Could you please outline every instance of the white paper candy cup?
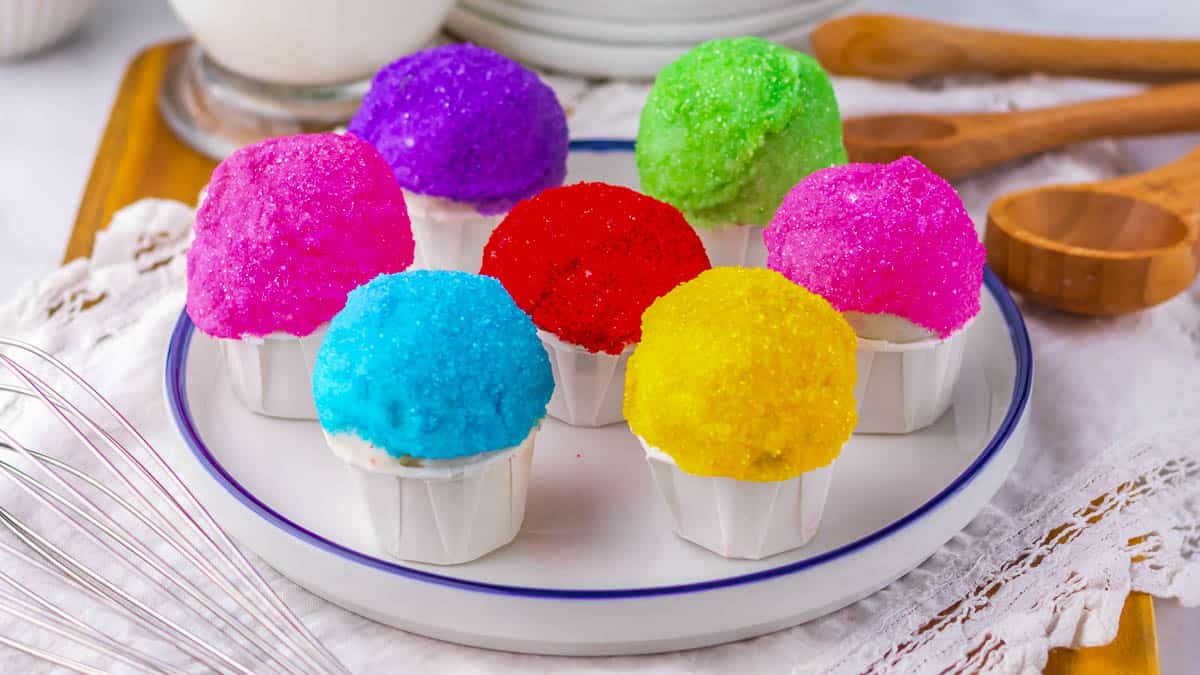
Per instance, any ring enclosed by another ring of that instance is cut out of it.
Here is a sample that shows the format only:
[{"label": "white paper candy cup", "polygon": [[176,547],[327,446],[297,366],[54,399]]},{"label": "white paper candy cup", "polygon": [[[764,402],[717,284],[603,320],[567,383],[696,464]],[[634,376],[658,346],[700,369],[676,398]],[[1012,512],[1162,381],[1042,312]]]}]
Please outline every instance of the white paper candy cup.
[{"label": "white paper candy cup", "polygon": [[479,558],[511,542],[519,532],[524,518],[536,431],[536,426],[523,441],[515,447],[461,459],[428,461],[420,466],[406,466],[392,460],[372,465],[364,457],[383,455],[361,439],[348,435],[326,436],[329,447],[344,460],[363,502],[370,526],[380,548],[398,559],[443,565],[460,564]]},{"label": "white paper candy cup", "polygon": [[701,227],[694,228],[702,242],[713,267],[729,266],[752,267],[766,267],[767,253],[762,237],[764,226],[746,225],[732,225],[709,228]]},{"label": "white paper candy cup", "polygon": [[404,194],[416,246],[414,268],[455,270],[477,273],[481,270],[483,250],[493,231],[506,214],[482,215],[471,205],[450,200],[405,191]]},{"label": "white paper candy cup", "polygon": [[743,481],[724,477],[699,476],[682,471],[672,458],[638,437],[646,453],[653,478],[672,518],[674,530],[681,537],[728,558],[760,559],[805,545],[817,532],[833,475],[833,464],[803,473],[791,479],[774,482]]},{"label": "white paper candy cup", "polygon": [[859,419],[855,433],[909,433],[933,424],[950,406],[961,369],[967,333],[971,322],[945,340],[936,338],[904,343],[857,338],[857,380],[855,390]]},{"label": "white paper candy cup", "polygon": [[261,338],[225,339],[219,340],[234,391],[238,399],[252,412],[269,416],[294,419],[315,420],[317,416],[313,400],[311,379],[317,353],[327,328],[326,322],[308,336],[300,337],[284,333],[274,333]]},{"label": "white paper candy cup", "polygon": [[601,352],[591,352],[580,346],[565,342],[549,332],[538,330],[538,334],[547,352],[551,365],[555,387],[547,410],[549,415],[573,426],[594,427],[609,425],[623,421],[623,399],[625,375],[628,358],[633,349],[632,344],[618,355]]}]

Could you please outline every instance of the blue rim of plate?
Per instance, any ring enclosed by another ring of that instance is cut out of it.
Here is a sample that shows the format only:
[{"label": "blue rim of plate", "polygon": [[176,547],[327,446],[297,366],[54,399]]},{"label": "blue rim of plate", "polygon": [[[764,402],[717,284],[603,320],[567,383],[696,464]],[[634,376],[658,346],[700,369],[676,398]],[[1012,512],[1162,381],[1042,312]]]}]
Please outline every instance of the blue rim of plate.
[{"label": "blue rim of plate", "polygon": [[[556,589],[484,583],[426,571],[366,555],[331,541],[293,522],[258,499],[225,470],[202,440],[195,426],[186,395],[186,363],[195,327],[186,311],[182,311],[170,338],[165,367],[165,389],[168,404],[177,429],[199,462],[217,483],[258,516],[287,533],[330,554],[379,570],[419,581],[477,592],[534,598],[618,600],[708,591],[761,581],[809,569],[854,553],[888,537],[923,517],[965,487],[994,457],[1009,439],[1028,405],[1032,386],[1032,350],[1021,312],[1000,280],[990,269],[984,268],[984,285],[997,303],[1008,329],[1016,361],[1013,398],[996,433],[971,465],[935,496],[905,516],[862,538],[816,556],[777,567],[743,575],[686,584],[626,589]],[[571,141],[570,150],[588,152],[631,152],[635,142],[621,139],[583,139]]]}]

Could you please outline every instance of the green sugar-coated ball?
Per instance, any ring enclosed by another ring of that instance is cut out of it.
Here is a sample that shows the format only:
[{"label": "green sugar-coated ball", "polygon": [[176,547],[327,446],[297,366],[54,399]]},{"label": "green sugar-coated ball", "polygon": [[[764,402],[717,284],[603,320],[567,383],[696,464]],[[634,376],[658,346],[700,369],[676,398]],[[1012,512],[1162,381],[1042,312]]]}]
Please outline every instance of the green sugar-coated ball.
[{"label": "green sugar-coated ball", "polygon": [[740,224],[766,224],[790,188],[812,171],[847,162],[836,99],[828,76],[813,58],[761,38],[745,37],[704,42],[660,71],[641,115],[636,155],[642,190],[681,209],[693,225],[704,227]]}]

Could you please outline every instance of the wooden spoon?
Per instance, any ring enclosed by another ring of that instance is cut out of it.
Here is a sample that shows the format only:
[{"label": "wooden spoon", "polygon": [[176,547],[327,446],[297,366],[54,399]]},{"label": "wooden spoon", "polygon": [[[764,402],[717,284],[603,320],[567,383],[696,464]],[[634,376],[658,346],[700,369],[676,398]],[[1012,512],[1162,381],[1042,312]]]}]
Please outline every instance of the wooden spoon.
[{"label": "wooden spoon", "polygon": [[1094,183],[1044,187],[1010,193],[994,201],[989,210],[985,240],[989,264],[1010,288],[1037,302],[1066,311],[1092,315],[1114,315],[1143,309],[1164,301],[1187,289],[1196,277],[1200,259],[1200,149],[1178,161],[1149,172]]},{"label": "wooden spoon", "polygon": [[887,162],[908,154],[915,157],[944,177],[952,180],[1012,159],[1070,144],[1102,137],[1143,135],[1200,130],[1200,82],[1157,87],[1135,95],[1019,112],[971,114],[892,114],[847,119],[844,123],[844,141],[851,161]]},{"label": "wooden spoon", "polygon": [[814,53],[825,68],[833,74],[900,80],[962,72],[981,72],[1011,75],[1035,72],[1141,80],[1179,79],[1200,76],[1200,40],[1117,39],[1040,36],[975,29],[950,24],[899,16],[863,14],[837,18],[821,24],[811,36]]}]

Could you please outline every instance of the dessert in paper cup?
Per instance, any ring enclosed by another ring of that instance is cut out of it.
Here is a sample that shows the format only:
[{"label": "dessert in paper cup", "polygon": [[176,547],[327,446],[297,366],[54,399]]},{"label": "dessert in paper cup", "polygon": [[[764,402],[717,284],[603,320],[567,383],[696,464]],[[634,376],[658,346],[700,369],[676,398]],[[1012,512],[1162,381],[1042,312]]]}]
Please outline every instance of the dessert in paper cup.
[{"label": "dessert in paper cup", "polygon": [[346,463],[380,549],[399,559],[446,565],[472,561],[514,540],[523,522],[535,438],[553,387],[549,363],[532,323],[495,279],[456,271],[412,271],[379,277],[351,293],[344,309],[332,320],[316,362],[312,384],[318,415],[330,450]]},{"label": "dessert in paper cup", "polygon": [[699,45],[659,72],[642,111],[636,149],[636,158],[642,190],[679,208],[701,237],[713,266],[764,267],[767,261],[761,233],[790,187],[812,171],[846,162],[837,103],[829,78],[814,58],[760,38],[745,37],[715,40]]},{"label": "dessert in paper cup", "polygon": [[353,136],[328,133],[275,138],[236,150],[215,169],[196,213],[195,238],[187,257],[187,313],[200,331],[219,340],[237,399],[255,413],[287,418],[316,419],[310,384],[313,363],[328,321],[344,306],[348,292],[380,274],[404,271],[413,261],[413,241],[403,195],[386,162],[372,146]]},{"label": "dessert in paper cup", "polygon": [[417,267],[479,272],[483,248],[491,232],[515,202],[562,183],[566,173],[568,137],[565,115],[552,90],[533,72],[498,53],[469,44],[451,44],[404,56],[378,72],[347,130],[375,145],[393,168],[397,182],[404,188],[416,243]]},{"label": "dessert in paper cup", "polygon": [[596,427],[620,422],[626,362],[640,336],[641,314],[655,299],[710,267],[703,245],[676,208],[628,188],[599,183],[580,183],[551,189],[518,204],[494,232],[485,250],[482,273],[496,277],[534,321],[552,364],[555,387],[548,414],[575,426]]},{"label": "dessert in paper cup", "polygon": [[959,376],[970,323],[979,312],[985,250],[958,194],[949,183],[909,156],[887,164],[853,164],[825,169],[803,179],[787,196],[764,235],[769,255],[768,266],[825,298],[842,311],[858,335],[858,367],[859,433],[907,433],[933,424],[950,406]]},{"label": "dessert in paper cup", "polygon": [[655,302],[644,314],[642,339],[629,361],[624,403],[626,419],[645,450],[652,475],[678,535],[725,557],[759,559],[802,546],[816,534],[832,479],[833,465],[855,424],[855,335],[846,320],[823,299],[768,269],[715,268],[681,285]]}]

